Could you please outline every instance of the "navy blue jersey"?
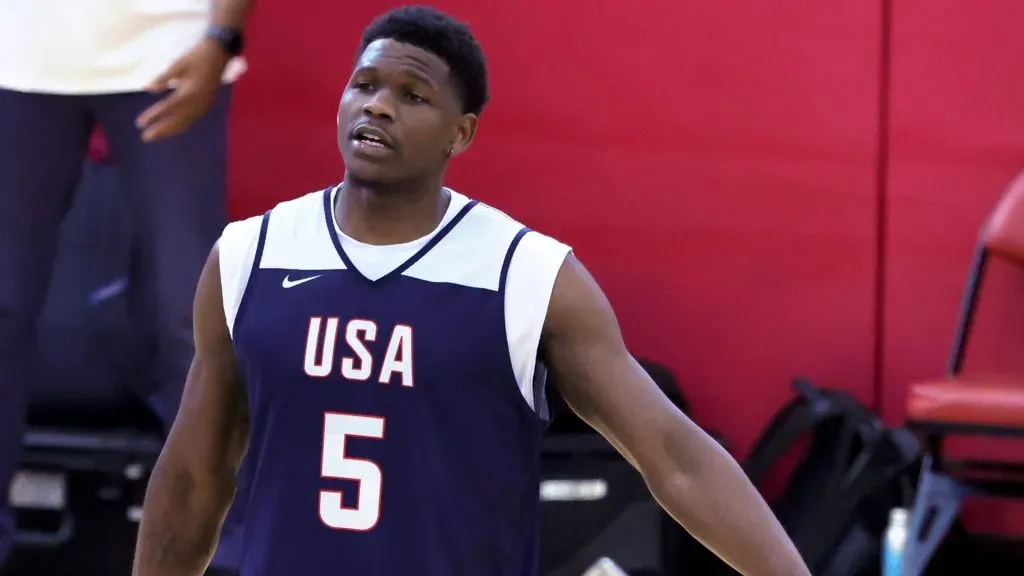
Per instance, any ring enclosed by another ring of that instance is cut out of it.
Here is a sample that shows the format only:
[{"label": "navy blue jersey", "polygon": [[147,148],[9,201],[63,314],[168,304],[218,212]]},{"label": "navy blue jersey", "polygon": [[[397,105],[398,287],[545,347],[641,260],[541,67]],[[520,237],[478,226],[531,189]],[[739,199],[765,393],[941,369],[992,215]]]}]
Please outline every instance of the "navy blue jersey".
[{"label": "navy blue jersey", "polygon": [[530,230],[498,211],[452,192],[452,204],[438,229],[424,241],[394,248],[401,259],[384,275],[365,273],[333,221],[333,189],[283,203],[262,217],[229,225],[220,243],[226,315],[248,392],[252,432],[240,497],[245,511],[241,576],[320,575],[531,576],[537,573],[539,440],[544,427],[542,370],[535,366],[540,333],[555,275],[569,248]]}]

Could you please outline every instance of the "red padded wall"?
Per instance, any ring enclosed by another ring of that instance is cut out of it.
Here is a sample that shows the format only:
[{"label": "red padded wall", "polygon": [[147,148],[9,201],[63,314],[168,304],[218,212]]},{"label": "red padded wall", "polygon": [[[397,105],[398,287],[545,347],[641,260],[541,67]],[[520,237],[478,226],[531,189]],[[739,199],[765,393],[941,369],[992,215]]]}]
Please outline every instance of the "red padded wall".
[{"label": "red padded wall", "polygon": [[[872,405],[877,188],[876,158],[880,30],[878,2],[837,0],[819,5],[798,0],[775,2],[649,0],[643,3],[522,1],[514,3],[451,0],[435,3],[470,21],[490,57],[493,95],[473,151],[454,163],[450,183],[513,214],[530,225],[571,243],[611,296],[633,352],[669,363],[676,369],[702,423],[723,430],[742,452],[789,394],[788,381],[796,374],[810,375],[823,384],[847,388]],[[299,5],[261,3],[251,29],[251,70],[240,85],[234,111],[231,173],[233,213],[238,216],[257,213],[275,202],[336,181],[342,170],[334,142],[334,113],[362,26],[391,2],[345,3],[310,0]]]},{"label": "red padded wall", "polygon": [[[974,241],[986,215],[1012,177],[1024,166],[1024,51],[1024,4],[1018,0],[907,0],[893,3],[890,164],[886,215],[887,243],[885,266],[883,412],[893,424],[903,420],[906,385],[913,380],[943,374]],[[968,372],[1012,371],[1024,374],[1024,272],[995,265],[983,293],[967,365]],[[1011,507],[1003,502],[969,514],[970,524],[983,530],[1003,531],[1010,527]],[[972,442],[960,447],[992,456],[1024,456],[1024,444],[994,447],[990,440],[987,445]]]}]

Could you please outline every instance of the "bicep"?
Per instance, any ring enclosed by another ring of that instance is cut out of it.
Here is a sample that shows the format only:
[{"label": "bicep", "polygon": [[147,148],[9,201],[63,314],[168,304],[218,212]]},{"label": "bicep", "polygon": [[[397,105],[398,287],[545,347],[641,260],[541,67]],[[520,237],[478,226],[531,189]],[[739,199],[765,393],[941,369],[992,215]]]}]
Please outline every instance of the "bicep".
[{"label": "bicep", "polygon": [[214,247],[204,267],[196,291],[193,317],[195,345],[195,354],[187,377],[180,407],[165,448],[165,456],[201,475],[228,473],[233,475],[245,451],[248,437],[248,409],[243,383],[238,372],[233,346],[225,317],[220,277],[218,248]]},{"label": "bicep", "polygon": [[571,257],[566,260],[557,278],[545,326],[543,353],[559,391],[573,410],[604,436],[638,468],[661,461],[669,442],[677,442],[680,429],[697,429],[667,398],[628,351],[610,304],[592,277],[578,261]]}]

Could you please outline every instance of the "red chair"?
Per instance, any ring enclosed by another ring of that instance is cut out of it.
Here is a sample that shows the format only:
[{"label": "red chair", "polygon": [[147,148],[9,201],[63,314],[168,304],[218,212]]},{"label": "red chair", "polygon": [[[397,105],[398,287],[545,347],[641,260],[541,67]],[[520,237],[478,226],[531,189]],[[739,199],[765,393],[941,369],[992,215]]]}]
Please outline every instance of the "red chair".
[{"label": "red chair", "polygon": [[987,264],[995,257],[1024,270],[1024,173],[1020,174],[1009,186],[982,229],[971,266],[945,378],[917,382],[910,386],[907,400],[908,426],[920,434],[925,442],[925,454],[910,523],[913,552],[905,558],[905,576],[915,576],[921,572],[957,515],[962,501],[967,492],[1009,497],[1024,497],[1024,478],[1019,477],[1024,467],[1012,464],[964,460],[948,461],[943,457],[944,439],[950,435],[1017,437],[1024,439],[1024,375],[966,376],[961,375],[967,341]]}]

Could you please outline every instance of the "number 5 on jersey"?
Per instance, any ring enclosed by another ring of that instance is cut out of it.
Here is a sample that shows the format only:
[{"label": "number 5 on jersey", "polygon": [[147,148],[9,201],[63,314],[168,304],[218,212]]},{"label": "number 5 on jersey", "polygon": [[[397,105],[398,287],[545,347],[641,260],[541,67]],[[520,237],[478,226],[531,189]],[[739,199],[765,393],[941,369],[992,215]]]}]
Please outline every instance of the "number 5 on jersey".
[{"label": "number 5 on jersey", "polygon": [[321,490],[319,496],[319,514],[323,523],[334,530],[368,531],[374,528],[379,520],[382,494],[382,473],[377,464],[369,460],[350,458],[346,456],[346,443],[351,438],[384,439],[385,419],[380,417],[331,412],[324,414],[324,426],[321,477],[354,481],[358,483],[358,498],[356,507],[345,507],[341,491]]}]

